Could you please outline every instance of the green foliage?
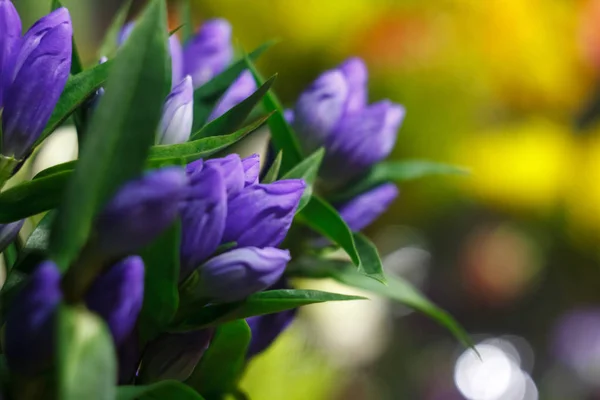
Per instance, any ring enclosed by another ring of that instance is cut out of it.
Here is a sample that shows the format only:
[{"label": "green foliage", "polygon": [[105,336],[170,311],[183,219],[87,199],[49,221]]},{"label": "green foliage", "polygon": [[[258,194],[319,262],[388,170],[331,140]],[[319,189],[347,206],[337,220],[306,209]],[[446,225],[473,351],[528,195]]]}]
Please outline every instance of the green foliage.
[{"label": "green foliage", "polygon": [[192,389],[183,383],[173,380],[164,380],[151,385],[129,386],[119,386],[117,390],[116,400],[160,400],[164,399],[175,400],[205,400]]},{"label": "green foliage", "polygon": [[125,0],[122,4],[108,29],[98,53],[97,58],[99,59],[103,57],[112,58],[117,50],[119,35],[124,25],[131,6],[132,0]]},{"label": "green foliage", "polygon": [[297,212],[300,212],[308,204],[311,199],[313,191],[313,186],[316,180],[321,163],[325,154],[325,148],[320,148],[298,164],[284,175],[281,179],[303,179],[307,185],[298,206]]},{"label": "green foliage", "polygon": [[279,151],[277,155],[269,169],[262,180],[262,183],[267,184],[267,183],[271,183],[277,180],[281,166],[282,160],[282,155],[283,155],[282,151]]}]

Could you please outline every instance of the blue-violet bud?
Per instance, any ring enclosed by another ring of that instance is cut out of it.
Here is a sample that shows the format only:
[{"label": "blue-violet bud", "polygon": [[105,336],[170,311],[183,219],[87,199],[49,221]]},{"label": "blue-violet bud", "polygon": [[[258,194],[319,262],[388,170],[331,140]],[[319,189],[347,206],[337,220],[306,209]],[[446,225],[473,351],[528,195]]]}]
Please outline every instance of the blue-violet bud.
[{"label": "blue-violet bud", "polygon": [[183,49],[181,43],[175,33],[169,37],[169,47],[172,63],[172,82],[171,84],[174,88],[183,78]]},{"label": "blue-violet bud", "polygon": [[70,72],[72,47],[72,27],[69,13],[66,8],[59,8],[34,24],[20,41],[19,49],[14,55],[14,68],[10,68],[11,72],[4,84],[4,108],[2,120],[3,135],[2,152],[5,156],[11,156],[21,160],[27,154],[44,129],[66,84]]},{"label": "blue-violet bud", "polygon": [[378,218],[382,214],[383,214],[400,193],[395,184],[389,183],[385,183],[357,196],[345,203],[337,207],[340,214],[352,231],[357,232],[365,228]]},{"label": "blue-violet bud", "polygon": [[225,231],[223,237],[223,242],[237,242],[239,247],[253,246],[260,247],[276,247],[283,241],[292,222],[296,210],[306,185],[303,180],[292,179],[278,181],[268,184],[257,184],[246,187],[235,197],[229,201]]},{"label": "blue-violet bud", "polygon": [[4,87],[9,81],[9,77],[11,77],[14,60],[14,53],[18,50],[22,27],[20,18],[14,6],[10,0],[0,0],[0,108],[3,108],[3,99]]},{"label": "blue-violet bud", "polygon": [[23,220],[18,221],[6,224],[0,224],[0,253],[11,243],[15,240],[25,221]]},{"label": "blue-violet bud", "polygon": [[245,186],[245,182],[246,178],[243,164],[239,154],[230,154],[224,157],[212,159],[205,161],[205,165],[218,165],[221,169],[224,178],[228,196],[232,197],[242,191]]},{"label": "blue-violet bud", "polygon": [[217,103],[215,107],[212,111],[208,119],[209,122],[221,116],[247,98],[257,89],[255,81],[250,71],[245,70],[231,85],[226,91]]},{"label": "blue-violet bud", "polygon": [[257,154],[253,154],[243,159],[242,158],[242,163],[244,171],[245,177],[245,186],[248,186],[259,183],[258,182],[260,171],[260,156]]},{"label": "blue-violet bud", "polygon": [[282,276],[290,257],[289,251],[269,247],[265,248],[245,247],[232,250],[212,258],[199,268],[200,273],[201,291],[204,297],[214,302],[231,302],[241,300],[252,294],[266,289],[278,281]]},{"label": "blue-violet bud", "polygon": [[159,131],[157,137],[156,143],[166,145],[184,143],[189,139],[192,130],[193,116],[193,89],[191,77],[187,76],[175,86],[167,98],[163,107],[162,116],[159,126]]}]

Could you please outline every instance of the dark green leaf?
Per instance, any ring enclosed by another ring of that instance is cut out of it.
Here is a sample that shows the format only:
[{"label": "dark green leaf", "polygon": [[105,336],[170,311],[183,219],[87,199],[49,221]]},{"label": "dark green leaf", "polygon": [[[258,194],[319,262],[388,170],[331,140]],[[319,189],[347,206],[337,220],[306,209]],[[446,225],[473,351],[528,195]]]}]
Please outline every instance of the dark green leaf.
[{"label": "dark green leaf", "polygon": [[236,386],[245,366],[247,350],[251,339],[251,332],[247,323],[242,319],[223,324],[216,329],[214,336],[209,347],[186,383],[209,400],[222,398],[222,396],[235,390]]},{"label": "dark green leaf", "polygon": [[76,169],[67,189],[50,237],[49,255],[63,271],[75,258],[87,240],[95,215],[106,202],[122,184],[141,174],[149,150],[155,139],[155,131],[159,121],[164,100],[169,91],[170,61],[167,44],[166,7],[164,0],[152,0],[115,60],[107,85],[106,91],[94,113]]},{"label": "dark green leaf", "polygon": [[117,51],[119,35],[126,21],[130,8],[132,0],[125,0],[122,4],[108,29],[98,53],[97,58],[99,59],[103,57],[112,58]]},{"label": "dark green leaf", "polygon": [[2,252],[4,260],[4,264],[7,271],[10,272],[13,268],[16,262],[18,254],[17,253],[17,249],[15,244],[11,243]]},{"label": "dark green leaf", "polygon": [[358,268],[358,271],[384,284],[386,283],[386,277],[384,273],[382,263],[376,246],[366,237],[360,233],[354,233],[354,239],[360,259],[360,264]]},{"label": "dark green leaf", "polygon": [[139,320],[141,342],[145,343],[152,339],[164,329],[172,320],[177,310],[179,302],[178,288],[179,272],[179,255],[181,228],[181,223],[176,223],[166,231],[153,243],[141,252],[145,267],[144,301]]},{"label": "dark green leaf", "polygon": [[191,140],[214,136],[217,136],[232,132],[239,128],[255,107],[258,102],[263,98],[276,78],[276,76],[273,76],[248,97],[236,105],[221,116],[210,122],[198,131],[191,135]]},{"label": "dark green leaf", "polygon": [[288,272],[293,276],[322,279],[327,278],[332,278],[344,284],[371,292],[377,295],[392,299],[425,314],[447,329],[463,344],[468,347],[473,347],[473,342],[467,333],[457,321],[445,311],[436,306],[421,293],[409,282],[400,277],[394,276],[387,276],[387,286],[357,271],[355,267],[346,262],[331,260],[318,260],[304,260],[291,267]]},{"label": "dark green leaf", "polygon": [[[193,132],[200,130],[205,123],[217,101],[246,68],[246,61],[242,59],[231,65],[224,71],[194,91],[194,107]],[[267,42],[259,47],[248,55],[248,58],[255,60],[265,51],[275,43],[273,42]]]},{"label": "dark green leaf", "polygon": [[58,367],[58,398],[62,400],[78,400],[82,399],[97,400],[114,400],[116,395],[116,389],[117,363],[115,359],[116,351],[113,346],[111,335],[104,323],[99,317],[83,308],[61,306],[59,310],[57,343]]},{"label": "dark green leaf", "polygon": [[316,196],[312,196],[311,200],[301,212],[296,216],[301,222],[329,239],[334,243],[340,246],[348,254],[352,261],[356,266],[360,266],[360,258],[355,245],[353,234],[347,225],[336,210],[327,202]]},{"label": "dark green leaf", "polygon": [[383,162],[374,166],[367,175],[354,185],[347,190],[339,194],[332,197],[336,201],[353,198],[353,197],[366,191],[369,189],[382,183],[391,181],[402,182],[418,179],[425,177],[439,175],[465,175],[469,173],[467,169],[451,165],[422,160],[406,160],[408,161],[388,162]]},{"label": "dark green leaf", "polygon": [[276,181],[279,174],[280,166],[281,168],[282,156],[283,156],[282,151],[279,151],[271,166],[263,178],[261,183],[267,184]]},{"label": "dark green leaf", "polygon": [[253,294],[243,301],[225,304],[215,304],[204,307],[198,307],[187,315],[177,317],[177,321],[174,331],[188,331],[216,325],[229,321],[247,318],[252,316],[276,313],[306,305],[331,301],[362,300],[362,297],[345,295],[312,290],[272,290]]},{"label": "dark green leaf", "polygon": [[70,77],[47,125],[40,137],[36,142],[36,146],[39,144],[52,133],[92,95],[103,85],[107,78],[112,62],[97,65],[97,66]]},{"label": "dark green leaf", "polygon": [[117,393],[116,400],[199,400],[203,400],[203,398],[191,388],[183,383],[173,380],[164,380],[151,385],[141,386],[119,386],[117,389]]},{"label": "dark green leaf", "polygon": [[191,4],[190,0],[179,0],[178,13],[180,24],[181,22],[183,26],[182,33],[182,43],[186,43],[192,36],[194,32],[194,27],[192,19],[192,15]]},{"label": "dark green leaf", "polygon": [[34,270],[36,266],[46,258],[46,253],[48,245],[51,226],[56,212],[51,211],[45,215],[34,230],[29,236],[20,254],[14,270],[29,274]]},{"label": "dark green leaf", "polygon": [[[302,152],[296,136],[292,129],[285,119],[283,112],[283,108],[274,93],[271,91],[264,96],[263,101],[264,108],[268,112],[275,112],[269,122],[269,126],[271,133],[271,140],[277,150],[281,150],[283,153],[282,167],[281,168],[283,173],[286,173],[299,163],[303,158]],[[251,71],[256,81],[257,85],[261,85],[265,82],[254,65],[249,55],[245,60],[247,68]]]},{"label": "dark green leaf", "polygon": [[321,148],[302,161],[284,175],[281,179],[303,179],[306,184],[306,188],[300,200],[297,212],[300,212],[308,203],[312,197],[313,189],[313,185],[316,180],[321,163],[325,154],[325,148]]}]

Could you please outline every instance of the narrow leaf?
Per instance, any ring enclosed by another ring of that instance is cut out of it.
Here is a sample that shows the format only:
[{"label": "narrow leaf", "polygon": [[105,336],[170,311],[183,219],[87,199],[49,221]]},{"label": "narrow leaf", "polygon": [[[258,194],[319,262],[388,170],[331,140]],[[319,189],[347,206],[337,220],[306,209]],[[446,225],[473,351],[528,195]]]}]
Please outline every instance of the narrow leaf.
[{"label": "narrow leaf", "polygon": [[315,183],[321,163],[325,154],[325,148],[321,148],[302,161],[284,175],[282,179],[303,179],[306,183],[306,187],[298,206],[297,212],[300,212],[309,202],[312,196],[313,190],[313,184]]},{"label": "narrow leaf", "polygon": [[51,225],[55,216],[55,212],[48,212],[42,219],[37,226],[29,236],[23,248],[20,253],[16,264],[14,270],[28,274],[32,272],[38,264],[45,259],[49,240]]},{"label": "narrow leaf", "polygon": [[358,268],[359,272],[384,284],[386,283],[386,277],[383,270],[382,262],[380,258],[379,253],[376,247],[367,237],[360,233],[354,233],[355,244],[360,257],[360,264]]},{"label": "narrow leaf", "polygon": [[267,184],[276,181],[279,174],[280,166],[281,168],[282,156],[283,156],[282,151],[279,151],[276,157],[271,166],[265,175],[261,183]]},{"label": "narrow leaf", "polygon": [[99,59],[103,57],[112,58],[116,52],[118,45],[118,39],[121,31],[125,23],[131,6],[132,0],[125,0],[122,4],[108,29],[98,53],[97,58]]},{"label": "narrow leaf", "polygon": [[116,400],[160,400],[164,399],[175,400],[203,400],[203,398],[191,388],[183,383],[173,380],[164,380],[151,385],[141,386],[118,386],[117,391]]}]

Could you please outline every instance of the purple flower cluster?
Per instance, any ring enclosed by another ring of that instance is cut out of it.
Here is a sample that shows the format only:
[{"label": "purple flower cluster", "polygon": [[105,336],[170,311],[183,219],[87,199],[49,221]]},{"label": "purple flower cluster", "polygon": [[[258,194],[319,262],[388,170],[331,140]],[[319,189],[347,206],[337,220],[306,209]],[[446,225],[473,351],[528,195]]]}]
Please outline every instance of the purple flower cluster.
[{"label": "purple flower cluster", "polygon": [[2,141],[0,145],[0,154],[20,160],[26,157],[45,127],[63,90],[69,76],[72,48],[72,28],[69,12],[64,8],[60,8],[36,22],[25,35],[21,36],[22,27],[20,17],[10,0],[0,0],[0,109],[2,109]]}]

